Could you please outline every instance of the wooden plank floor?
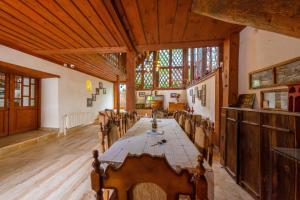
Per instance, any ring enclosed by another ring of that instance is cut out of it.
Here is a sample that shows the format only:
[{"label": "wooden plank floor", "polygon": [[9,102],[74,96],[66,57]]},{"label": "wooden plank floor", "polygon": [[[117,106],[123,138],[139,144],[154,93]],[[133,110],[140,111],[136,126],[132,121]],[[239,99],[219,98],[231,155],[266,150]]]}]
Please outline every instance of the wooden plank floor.
[{"label": "wooden plank floor", "polygon": [[0,159],[0,200],[17,200],[21,199],[36,200],[44,200],[49,199],[53,200],[66,199],[74,200],[81,199],[92,199],[93,194],[90,189],[90,183],[89,176],[91,168],[92,158],[92,150],[98,148],[98,126],[89,126],[73,132],[70,135],[45,142],[41,142],[33,145],[25,150],[8,154]]},{"label": "wooden plank floor", "polygon": [[[45,141],[35,144],[20,151],[9,153],[0,158],[0,200],[95,200],[93,191],[91,192],[89,175],[91,170],[92,154],[93,149],[99,148],[97,130],[98,132],[98,126],[91,125],[77,130],[67,136]],[[253,200],[249,195],[234,182],[220,165],[217,161],[213,166],[215,183],[215,200]]]}]

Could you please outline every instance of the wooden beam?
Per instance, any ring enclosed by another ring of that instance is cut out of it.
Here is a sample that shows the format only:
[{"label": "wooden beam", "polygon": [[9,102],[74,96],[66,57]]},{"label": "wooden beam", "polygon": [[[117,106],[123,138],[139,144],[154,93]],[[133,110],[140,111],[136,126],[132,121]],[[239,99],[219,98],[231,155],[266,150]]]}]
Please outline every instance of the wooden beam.
[{"label": "wooden beam", "polygon": [[232,0],[195,0],[193,7],[193,12],[227,22],[237,24],[249,26],[256,28],[279,33],[295,37],[300,38],[300,11],[300,0],[274,0],[262,1],[254,0],[250,1]]},{"label": "wooden beam", "polygon": [[132,52],[128,52],[126,55],[126,68],[127,72],[126,87],[126,111],[131,111],[135,110],[135,102],[136,104],[135,95],[136,97],[135,90],[135,54]]},{"label": "wooden beam", "polygon": [[36,70],[29,68],[13,64],[0,61],[0,71],[7,72],[11,72],[16,73],[22,75],[30,76],[36,78],[60,78],[60,76],[58,75],[53,74],[37,70]]},{"label": "wooden beam", "polygon": [[224,41],[223,58],[224,63],[223,74],[224,79],[223,82],[223,106],[229,106],[234,105],[237,103],[238,95],[238,71],[239,49],[239,34],[237,33],[232,35]]},{"label": "wooden beam", "polygon": [[167,43],[155,44],[143,45],[139,45],[136,47],[139,52],[149,51],[153,51],[162,49],[166,49],[183,48],[196,48],[214,46],[218,46],[222,44],[223,44],[223,40],[213,40],[209,41],[201,41],[185,42]]},{"label": "wooden beam", "polygon": [[38,54],[44,55],[55,54],[85,54],[104,53],[123,53],[127,52],[127,47],[97,47],[95,48],[86,48],[68,49],[59,49],[41,50],[35,50],[34,52]]}]

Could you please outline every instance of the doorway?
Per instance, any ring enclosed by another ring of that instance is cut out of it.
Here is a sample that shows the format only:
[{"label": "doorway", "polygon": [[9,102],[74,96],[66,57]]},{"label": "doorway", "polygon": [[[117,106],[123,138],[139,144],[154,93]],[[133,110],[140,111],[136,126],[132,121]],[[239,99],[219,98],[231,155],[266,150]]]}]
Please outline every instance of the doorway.
[{"label": "doorway", "polygon": [[0,72],[0,137],[6,136],[18,133],[37,129],[39,122],[39,105],[39,79],[27,76],[10,73]]}]

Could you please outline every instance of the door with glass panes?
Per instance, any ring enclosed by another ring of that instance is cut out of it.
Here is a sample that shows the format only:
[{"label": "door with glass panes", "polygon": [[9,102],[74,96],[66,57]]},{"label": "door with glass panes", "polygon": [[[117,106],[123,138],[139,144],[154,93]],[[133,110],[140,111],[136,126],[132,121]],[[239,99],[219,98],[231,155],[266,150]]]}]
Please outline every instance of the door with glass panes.
[{"label": "door with glass panes", "polygon": [[0,72],[0,123],[1,121],[0,130],[0,137],[22,132],[33,130],[38,128],[38,107],[37,105],[39,80],[31,77],[24,76],[13,74],[7,74]]}]

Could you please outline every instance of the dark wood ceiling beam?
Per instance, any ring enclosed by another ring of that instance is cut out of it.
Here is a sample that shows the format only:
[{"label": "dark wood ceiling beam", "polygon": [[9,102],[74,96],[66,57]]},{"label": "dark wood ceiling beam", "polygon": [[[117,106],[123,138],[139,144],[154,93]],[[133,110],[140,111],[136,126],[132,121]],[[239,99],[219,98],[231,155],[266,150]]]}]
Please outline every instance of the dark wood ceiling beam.
[{"label": "dark wood ceiling beam", "polygon": [[72,69],[75,70],[91,75],[105,80],[114,81],[115,76],[108,72],[107,72],[98,66],[93,63],[91,63],[79,57],[71,55],[67,56],[61,55],[52,55],[53,58],[61,60],[65,63],[72,64],[76,65],[74,66],[76,67]]},{"label": "dark wood ceiling beam", "polygon": [[87,48],[69,49],[59,49],[41,50],[36,50],[35,53],[46,55],[51,54],[83,54],[100,53],[124,53],[128,51],[127,47],[100,47],[96,48]]},{"label": "dark wood ceiling beam", "polygon": [[103,0],[104,2],[104,4],[107,10],[115,24],[123,39],[124,40],[129,51],[136,51],[135,47],[130,37],[129,38],[129,34],[126,30],[123,24],[120,19],[121,18],[119,14],[117,9],[116,8],[113,4],[111,0]]},{"label": "dark wood ceiling beam", "polygon": [[255,1],[227,0],[195,0],[193,7],[193,11],[201,15],[203,15],[227,22],[237,24],[243,25],[265,30],[279,33],[291,36],[300,38],[300,11],[300,0],[289,0],[291,1],[283,0]]},{"label": "dark wood ceiling beam", "polygon": [[121,3],[122,7],[125,11],[125,19],[134,19],[136,20],[132,20],[128,21],[128,22],[130,26],[130,30],[133,34],[135,36],[134,40],[139,44],[146,44],[146,41],[143,26],[140,15],[140,11],[136,0],[121,0]]},{"label": "dark wood ceiling beam", "polygon": [[184,48],[196,48],[214,46],[218,46],[222,44],[223,42],[223,40],[214,40],[210,41],[201,41],[187,42],[169,43],[154,44],[144,45],[139,45],[136,47],[139,52],[155,50],[165,49]]}]

